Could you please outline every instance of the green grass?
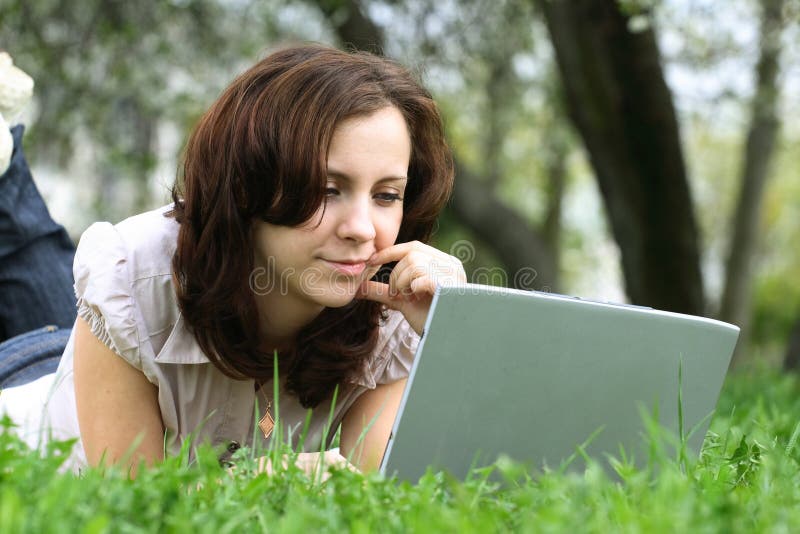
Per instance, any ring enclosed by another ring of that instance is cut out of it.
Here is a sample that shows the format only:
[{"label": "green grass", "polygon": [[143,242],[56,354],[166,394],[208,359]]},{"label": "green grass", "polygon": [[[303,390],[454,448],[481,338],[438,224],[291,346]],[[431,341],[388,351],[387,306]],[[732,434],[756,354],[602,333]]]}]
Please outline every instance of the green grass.
[{"label": "green grass", "polygon": [[441,473],[428,473],[415,485],[337,470],[326,483],[313,482],[297,469],[289,468],[270,477],[253,473],[254,464],[244,456],[233,475],[220,468],[212,451],[201,452],[196,463],[189,466],[184,458],[171,458],[158,468],[142,471],[134,482],[118,471],[91,470],[79,477],[57,473],[67,444],[55,444],[43,458],[28,450],[8,432],[0,433],[0,532],[235,532],[280,531],[427,532],[431,531],[632,532],[793,532],[800,527],[800,382],[795,377],[762,372],[728,378],[700,458],[679,459],[656,449],[647,467],[641,470],[617,461],[618,478],[609,477],[596,463],[579,473],[546,472],[532,479],[515,463],[501,459],[493,469],[505,483],[498,484],[488,478],[489,469],[474,472],[467,481],[457,481]]}]

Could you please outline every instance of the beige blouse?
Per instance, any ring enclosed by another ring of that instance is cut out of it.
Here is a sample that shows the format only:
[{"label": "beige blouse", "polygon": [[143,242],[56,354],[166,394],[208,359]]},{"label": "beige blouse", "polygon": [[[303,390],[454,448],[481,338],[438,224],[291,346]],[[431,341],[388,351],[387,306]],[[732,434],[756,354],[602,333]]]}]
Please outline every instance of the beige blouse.
[{"label": "beige blouse", "polygon": [[[171,279],[171,260],[176,247],[178,223],[164,216],[171,206],[132,217],[115,225],[103,222],[93,224],[82,236],[75,256],[74,273],[79,316],[86,320],[92,331],[105,345],[145,375],[158,389],[158,400],[165,431],[166,454],[177,454],[185,440],[194,434],[194,442],[209,442],[223,451],[233,443],[267,447],[275,435],[266,440],[256,424],[268,404],[278,408],[284,436],[297,447],[308,413],[293,396],[281,391],[275,403],[272,383],[266,384],[256,393],[253,380],[234,380],[224,375],[210,362],[188,330],[178,309]],[[340,390],[330,423],[331,401],[323,403],[312,411],[303,446],[306,451],[317,451],[328,445],[347,410],[364,391],[407,377],[420,339],[399,312],[390,311],[387,320],[381,324],[378,343],[361,376]],[[44,403],[45,433],[61,439],[79,436],[75,406],[73,375],[73,341],[71,337]],[[87,462],[79,439],[69,465],[78,469]],[[321,443],[326,432],[328,443]]]}]

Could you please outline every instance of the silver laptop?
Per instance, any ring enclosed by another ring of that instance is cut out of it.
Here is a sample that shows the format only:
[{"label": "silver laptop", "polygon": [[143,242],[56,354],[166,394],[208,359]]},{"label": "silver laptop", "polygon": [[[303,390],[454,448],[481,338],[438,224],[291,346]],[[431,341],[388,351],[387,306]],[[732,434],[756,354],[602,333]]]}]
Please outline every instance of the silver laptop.
[{"label": "silver laptop", "polygon": [[[687,444],[695,453],[699,452],[725,376],[739,332],[738,327],[710,319],[654,310],[649,308],[589,301],[574,297],[469,284],[437,290],[381,468],[384,474],[416,482],[428,467],[445,470],[463,479],[472,467],[490,465],[502,454],[528,465],[533,473],[545,465],[557,469],[586,442],[585,453],[607,465],[608,454],[619,457],[621,449],[640,466],[647,461],[644,415],[655,417],[668,435],[690,434]],[[576,468],[583,464],[580,458],[571,465]]]}]

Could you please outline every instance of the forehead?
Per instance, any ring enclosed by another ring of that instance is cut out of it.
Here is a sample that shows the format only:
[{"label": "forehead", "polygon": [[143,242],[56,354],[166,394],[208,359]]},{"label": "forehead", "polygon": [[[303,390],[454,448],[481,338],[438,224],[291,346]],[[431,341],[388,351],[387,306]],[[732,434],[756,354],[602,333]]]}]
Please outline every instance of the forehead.
[{"label": "forehead", "polygon": [[386,107],[368,115],[346,119],[339,124],[334,131],[327,156],[327,164],[329,173],[344,175],[352,179],[366,175],[371,178],[393,175],[403,177],[407,174],[411,151],[411,142],[409,132],[404,117],[396,107]]}]

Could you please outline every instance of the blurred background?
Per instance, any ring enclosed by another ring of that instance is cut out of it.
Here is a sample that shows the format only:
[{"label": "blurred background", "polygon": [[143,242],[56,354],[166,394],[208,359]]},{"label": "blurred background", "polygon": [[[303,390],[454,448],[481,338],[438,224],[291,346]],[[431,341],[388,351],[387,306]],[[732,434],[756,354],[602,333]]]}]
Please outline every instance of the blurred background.
[{"label": "blurred background", "polygon": [[183,145],[194,122],[234,76],[284,42],[312,41],[373,51],[396,59],[416,71],[440,104],[457,164],[456,191],[435,236],[437,246],[461,258],[472,281],[578,295],[718,318],[743,326],[734,365],[766,365],[795,369],[800,362],[800,0],[136,0],[0,0],[0,45],[36,80],[35,97],[23,117],[28,126],[24,145],[38,185],[55,219],[65,225],[75,241],[92,221],[120,219],[167,203]]}]

